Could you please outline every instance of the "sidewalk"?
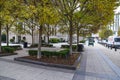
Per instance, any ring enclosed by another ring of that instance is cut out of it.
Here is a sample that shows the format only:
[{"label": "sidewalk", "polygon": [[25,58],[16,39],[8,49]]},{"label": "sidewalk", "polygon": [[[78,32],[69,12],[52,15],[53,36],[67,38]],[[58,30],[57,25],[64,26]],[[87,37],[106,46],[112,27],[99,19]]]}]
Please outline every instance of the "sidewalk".
[{"label": "sidewalk", "polygon": [[[14,57],[18,57],[28,55],[27,50],[28,49],[21,50],[17,52],[20,54],[16,55],[3,57],[0,57],[0,80],[15,80],[13,79],[20,80],[120,80],[120,68],[116,67],[120,65],[120,55],[119,57],[120,50],[116,50],[118,51],[116,52],[113,50],[107,48],[101,45],[97,44],[94,45],[96,46],[89,46],[85,45],[85,50],[82,54],[82,57],[79,69],[77,69],[74,75],[74,71],[68,71],[64,69],[51,68],[38,65],[31,64],[27,63],[17,62],[18,61],[13,61]],[[111,61],[112,59],[112,63]]]},{"label": "sidewalk", "polygon": [[118,50],[116,52],[114,48],[112,49],[106,47],[102,45],[96,44],[99,48],[100,49],[103,51],[106,56],[108,56],[109,59],[116,65],[120,68],[120,49],[116,49]]},{"label": "sidewalk", "polygon": [[[119,68],[114,64],[111,62],[111,60],[103,53],[107,50],[103,48],[104,47],[98,44],[95,44],[94,48],[93,46],[85,46],[85,52],[82,53],[82,57],[81,61],[80,68],[76,71],[72,80],[120,80],[120,68]],[[111,51],[109,50],[106,51],[110,51],[108,53]]]},{"label": "sidewalk", "polygon": [[16,80],[14,79],[2,76],[0,76],[0,80]]},{"label": "sidewalk", "polygon": [[0,57],[0,80],[72,80],[73,74],[74,76],[74,71],[72,70],[61,69],[57,68],[47,67],[39,65],[31,64],[29,63],[19,62],[12,60],[15,58],[13,57],[18,57],[28,55],[27,53],[27,49],[23,49],[25,50],[19,50],[18,53],[20,54],[11,56]]}]

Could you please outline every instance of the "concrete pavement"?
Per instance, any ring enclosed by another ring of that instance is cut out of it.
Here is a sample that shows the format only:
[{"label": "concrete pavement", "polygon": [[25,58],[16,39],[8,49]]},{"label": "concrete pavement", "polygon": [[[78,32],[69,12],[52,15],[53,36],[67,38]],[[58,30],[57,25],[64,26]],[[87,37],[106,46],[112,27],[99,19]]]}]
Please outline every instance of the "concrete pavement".
[{"label": "concrete pavement", "polygon": [[0,75],[6,77],[18,80],[72,80],[72,78],[74,73],[66,70],[62,70],[62,69],[60,70],[55,68],[51,68],[47,67],[30,64],[28,63],[29,64],[25,63],[26,64],[22,63],[16,62],[1,58],[0,59]]},{"label": "concrete pavement", "polygon": [[4,79],[2,78],[7,78],[4,80],[10,80],[14,79],[19,80],[120,80],[120,69],[119,64],[120,66],[120,59],[119,61],[120,53],[119,55],[120,50],[119,50],[116,52],[113,50],[107,48],[101,45],[97,44],[95,44],[93,48],[93,46],[89,46],[85,45],[85,50],[86,51],[82,52],[82,57],[81,62],[79,67],[74,74],[74,71],[73,71],[62,69],[47,67],[26,63],[14,61],[13,58],[15,57],[28,55],[27,52],[28,49],[26,49],[18,51],[19,54],[17,55],[2,57],[0,59],[0,80]]},{"label": "concrete pavement", "polygon": [[[111,50],[104,47],[98,44],[95,44],[94,48],[93,46],[85,46],[85,52],[82,53],[82,57],[80,67],[75,73],[75,74],[72,80],[120,80],[120,68],[113,63],[105,54],[109,54],[113,53],[115,51],[111,52]],[[120,60],[117,64],[120,64]],[[111,53],[109,53],[110,51]],[[106,52],[108,53],[105,53]]]},{"label": "concrete pavement", "polygon": [[120,68],[120,48],[119,50],[118,48],[116,52],[114,48],[112,49],[106,47],[102,45],[96,44],[96,46],[98,46],[100,50],[102,50],[105,55],[116,65]]},{"label": "concrete pavement", "polygon": [[[18,80],[72,80],[73,74],[74,76],[74,72],[73,70],[69,70],[57,68],[47,67],[33,64],[21,62],[14,61],[14,58],[17,57],[26,56],[28,55],[27,50],[29,49],[25,49],[17,51],[18,55],[14,55],[10,56],[0,57],[0,80],[4,80],[3,79],[4,76],[5,80],[13,80],[11,79],[15,80],[13,79]],[[55,49],[54,47],[53,49]],[[50,49],[51,51],[51,48]]]}]

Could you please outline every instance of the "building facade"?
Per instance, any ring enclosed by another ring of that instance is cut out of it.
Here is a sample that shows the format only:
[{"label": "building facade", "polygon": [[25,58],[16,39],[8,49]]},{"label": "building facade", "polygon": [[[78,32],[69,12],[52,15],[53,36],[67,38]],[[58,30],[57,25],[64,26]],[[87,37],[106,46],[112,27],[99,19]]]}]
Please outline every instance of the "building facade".
[{"label": "building facade", "polygon": [[108,28],[112,30],[113,31],[113,35],[116,36],[118,36],[118,31],[120,28],[120,12],[116,13],[115,13],[113,22],[112,23],[108,25]]}]

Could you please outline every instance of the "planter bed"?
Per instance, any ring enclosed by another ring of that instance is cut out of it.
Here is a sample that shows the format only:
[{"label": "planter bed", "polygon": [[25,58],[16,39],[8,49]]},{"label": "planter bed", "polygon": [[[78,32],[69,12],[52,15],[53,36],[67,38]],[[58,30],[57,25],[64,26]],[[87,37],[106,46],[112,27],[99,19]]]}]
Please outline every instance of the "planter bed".
[{"label": "planter bed", "polygon": [[0,57],[13,55],[17,55],[17,53],[0,53]]},{"label": "planter bed", "polygon": [[81,57],[80,53],[74,53],[73,55],[66,59],[58,57],[52,56],[54,57],[48,57],[42,56],[42,58],[40,59],[38,59],[34,56],[35,57],[29,56],[22,57],[14,58],[14,60],[25,62],[36,64],[45,66],[54,67],[67,69],[74,70],[76,69],[80,61],[80,57]]}]

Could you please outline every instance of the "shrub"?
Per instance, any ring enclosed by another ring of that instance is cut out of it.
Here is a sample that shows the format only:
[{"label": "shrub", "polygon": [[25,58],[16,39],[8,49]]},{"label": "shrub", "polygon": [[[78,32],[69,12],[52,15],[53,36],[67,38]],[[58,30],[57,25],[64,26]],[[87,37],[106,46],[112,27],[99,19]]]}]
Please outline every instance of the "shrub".
[{"label": "shrub", "polygon": [[17,45],[15,46],[8,46],[15,49],[13,50],[18,50],[22,49],[21,46]]},{"label": "shrub", "polygon": [[21,46],[17,45],[13,46],[1,46],[4,47],[9,47],[15,49],[13,50],[18,50],[22,49]]},{"label": "shrub", "polygon": [[[42,43],[42,46],[45,47],[53,47],[53,45],[51,44]],[[38,47],[38,44],[34,44],[29,47]]]},{"label": "shrub", "polygon": [[13,43],[14,43],[14,39],[10,39],[10,42]]},{"label": "shrub", "polygon": [[43,47],[53,47],[53,44],[42,44]]},{"label": "shrub", "polygon": [[61,41],[57,38],[52,38],[48,41],[52,43],[57,43]]},{"label": "shrub", "polygon": [[38,44],[33,44],[29,47],[38,47]]},{"label": "shrub", "polygon": [[80,43],[85,43],[85,40],[81,40]]},{"label": "shrub", "polygon": [[61,48],[69,48],[69,45],[61,45]]},{"label": "shrub", "polygon": [[53,45],[51,44],[46,44],[46,47],[53,47]]},{"label": "shrub", "polygon": [[42,55],[45,56],[50,57],[51,56],[55,56],[56,53],[57,55],[57,52],[55,51],[42,51]]},{"label": "shrub", "polygon": [[[61,45],[61,48],[69,48],[71,46],[67,45]],[[77,45],[72,45],[72,49],[75,50],[77,49]]]},{"label": "shrub", "polygon": [[[42,55],[45,56],[49,57],[53,56],[57,56],[58,58],[58,56],[65,57],[68,55],[69,51],[68,49],[66,50],[62,50],[58,52],[54,51],[41,51]],[[30,56],[37,56],[37,50],[29,50],[28,52]]]},{"label": "shrub", "polygon": [[58,58],[58,56],[62,57],[66,57],[68,55],[69,51],[70,50],[62,50],[58,52],[54,51],[42,51],[42,55],[45,56],[49,57],[52,56],[57,56]]},{"label": "shrub", "polygon": [[69,53],[69,49],[65,49],[67,50],[61,50],[59,53],[59,54],[61,57],[65,57],[66,58],[67,57]]},{"label": "shrub", "polygon": [[21,40],[21,43],[24,43],[25,41],[26,40]]},{"label": "shrub", "polygon": [[77,49],[77,45],[72,45],[73,52],[74,51]]},{"label": "shrub", "polygon": [[23,37],[23,40],[26,41],[26,37]]},{"label": "shrub", "polygon": [[29,50],[28,52],[30,56],[37,56],[37,52],[39,51],[36,50]]},{"label": "shrub", "polygon": [[12,53],[16,50],[15,49],[9,46],[2,46],[1,50],[2,48],[2,52],[8,53]]},{"label": "shrub", "polygon": [[1,40],[2,42],[6,42],[6,34],[2,34],[1,36]]}]

